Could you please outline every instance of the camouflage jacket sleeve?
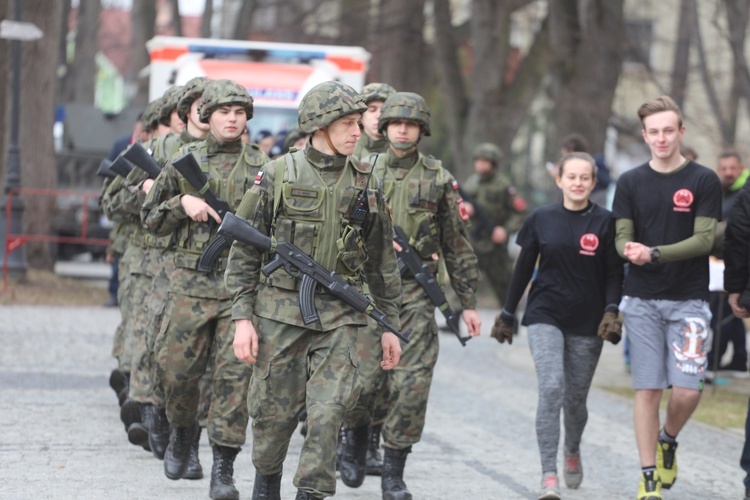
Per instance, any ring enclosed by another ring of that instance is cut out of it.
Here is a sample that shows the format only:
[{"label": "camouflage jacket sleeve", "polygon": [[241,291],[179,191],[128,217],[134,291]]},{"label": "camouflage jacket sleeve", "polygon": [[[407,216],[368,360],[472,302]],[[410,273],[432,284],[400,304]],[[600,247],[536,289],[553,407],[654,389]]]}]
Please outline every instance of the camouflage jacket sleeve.
[{"label": "camouflage jacket sleeve", "polygon": [[[364,265],[366,279],[370,292],[376,303],[377,307],[385,313],[390,323],[400,329],[399,311],[402,302],[403,294],[400,277],[398,270],[396,253],[393,247],[393,230],[390,210],[384,201],[381,191],[377,189],[372,191],[371,196],[376,196],[377,214],[371,214],[370,222],[365,235],[365,241],[368,257]],[[370,181],[370,186],[379,186],[380,182],[374,175]]]},{"label": "camouflage jacket sleeve", "polygon": [[[235,242],[231,248],[225,273],[225,283],[229,296],[233,298],[232,319],[252,319],[257,287],[258,287],[262,253],[253,246]],[[237,216],[246,220],[264,234],[268,235],[273,214],[273,200],[274,168],[275,162],[265,166],[255,183],[245,194],[236,212]]]},{"label": "camouflage jacket sleeve", "polygon": [[141,212],[141,220],[146,227],[155,234],[162,236],[170,234],[188,217],[181,204],[181,193],[178,181],[178,173],[169,162],[156,179],[142,205]]},{"label": "camouflage jacket sleeve", "polygon": [[458,205],[459,197],[457,192],[454,188],[454,178],[444,169],[446,180],[442,183],[443,195],[439,201],[437,214],[440,240],[442,253],[450,280],[451,285],[458,296],[464,309],[476,309],[476,290],[478,282],[479,274],[476,256],[468,238],[465,223],[459,214]]},{"label": "camouflage jacket sleeve", "polygon": [[520,231],[521,228],[525,219],[528,215],[528,207],[524,198],[519,194],[514,186],[510,185],[507,188],[508,195],[505,200],[506,206],[505,208],[506,212],[509,216],[504,226],[504,227],[508,233],[514,233]]},{"label": "camouflage jacket sleeve", "polygon": [[119,193],[124,189],[125,183],[125,179],[119,176],[113,180],[104,188],[103,193],[100,199],[100,204],[104,213],[108,219],[114,222],[125,222],[129,219],[127,212],[123,211],[119,201]]},{"label": "camouflage jacket sleeve", "polygon": [[139,218],[142,205],[145,199],[145,194],[140,188],[141,182],[149,176],[140,168],[133,168],[126,178],[123,179],[120,188],[112,197],[112,202],[114,209],[135,216]]}]

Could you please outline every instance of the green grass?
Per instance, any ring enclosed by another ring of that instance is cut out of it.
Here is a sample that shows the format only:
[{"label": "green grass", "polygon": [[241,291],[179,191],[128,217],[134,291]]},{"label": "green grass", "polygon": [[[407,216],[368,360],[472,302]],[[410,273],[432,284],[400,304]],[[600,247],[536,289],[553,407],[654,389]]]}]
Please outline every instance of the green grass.
[{"label": "green grass", "polygon": [[[718,388],[714,392],[713,387],[709,386],[703,391],[701,402],[691,418],[703,423],[721,428],[744,428],[748,404],[748,394],[740,393]],[[632,399],[634,398],[634,390],[626,387],[599,387],[602,389]],[[670,390],[664,390],[660,408],[665,409],[670,394]]]}]

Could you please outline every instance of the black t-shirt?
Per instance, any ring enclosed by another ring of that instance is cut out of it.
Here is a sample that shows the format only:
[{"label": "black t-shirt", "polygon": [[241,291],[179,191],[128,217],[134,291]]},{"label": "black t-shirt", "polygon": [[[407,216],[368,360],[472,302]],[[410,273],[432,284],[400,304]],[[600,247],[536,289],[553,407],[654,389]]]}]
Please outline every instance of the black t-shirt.
[{"label": "black t-shirt", "polygon": [[[610,303],[618,303],[620,299],[623,268],[623,261],[617,254],[614,243],[614,219],[609,211],[594,204],[581,211],[571,211],[564,208],[561,203],[537,208],[531,212],[518,235],[517,242],[522,248],[523,261],[532,263],[540,256],[537,275],[532,284],[523,321],[524,325],[543,323],[555,325],[567,334],[580,335],[595,335],[605,307]],[[511,286],[511,290],[522,290],[524,286],[520,287]],[[516,269],[520,276],[525,272],[521,269]]]},{"label": "black t-shirt", "polygon": [[[714,171],[691,161],[678,170],[667,174],[656,172],[646,163],[622,175],[618,180],[612,212],[617,219],[631,219],[634,223],[634,240],[650,247],[679,242],[693,236],[695,217],[709,217],[719,220],[721,216],[722,193],[719,179]],[[680,261],[657,264],[648,263],[642,266],[631,265],[625,280],[624,294],[645,299],[660,299],[680,301],[694,299],[708,300],[709,273],[707,255]]]}]

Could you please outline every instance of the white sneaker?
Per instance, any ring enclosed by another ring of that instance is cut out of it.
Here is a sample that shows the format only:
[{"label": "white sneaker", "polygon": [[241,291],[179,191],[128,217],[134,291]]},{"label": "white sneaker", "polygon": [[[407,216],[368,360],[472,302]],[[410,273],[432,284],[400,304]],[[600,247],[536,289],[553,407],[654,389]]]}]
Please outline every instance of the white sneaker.
[{"label": "white sneaker", "polygon": [[537,500],[561,500],[558,476],[554,473],[545,473],[542,479],[540,493]]}]

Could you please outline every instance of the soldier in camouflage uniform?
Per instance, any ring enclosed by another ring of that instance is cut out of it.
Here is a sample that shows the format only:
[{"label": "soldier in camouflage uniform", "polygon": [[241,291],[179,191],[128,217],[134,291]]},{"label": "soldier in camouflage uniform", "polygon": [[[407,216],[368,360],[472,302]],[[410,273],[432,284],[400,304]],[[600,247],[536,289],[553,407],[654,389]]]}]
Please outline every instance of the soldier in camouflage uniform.
[{"label": "soldier in camouflage uniform", "polygon": [[[128,398],[131,369],[133,358],[134,341],[131,318],[134,307],[131,269],[138,261],[139,256],[132,250],[128,252],[130,238],[140,225],[140,217],[135,217],[124,211],[117,201],[117,193],[124,187],[125,178],[119,177],[104,182],[100,199],[100,204],[105,216],[115,224],[113,231],[111,248],[121,255],[118,270],[118,278],[120,285],[118,292],[118,304],[121,314],[121,321],[116,330],[113,342],[112,356],[118,360],[118,367],[110,376],[110,385],[117,392],[120,406],[124,405]],[[160,99],[156,99],[147,105],[141,117],[142,131],[151,136],[156,132]],[[126,431],[132,422],[127,416],[123,421]],[[121,419],[123,414],[121,409]]]},{"label": "soldier in camouflage uniform", "polygon": [[183,86],[175,85],[166,90],[162,97],[163,102],[159,112],[158,123],[159,121],[159,137],[170,133],[178,135],[185,129],[186,124],[179,116],[177,110],[177,105],[183,94]]},{"label": "soldier in camouflage uniform", "polygon": [[387,148],[387,141],[380,132],[378,128],[378,121],[383,103],[391,95],[396,92],[394,88],[385,83],[370,83],[363,88],[361,94],[367,107],[362,116],[361,128],[363,132],[354,150],[353,155],[363,160],[372,154],[384,152]]},{"label": "soldier in camouflage uniform", "polygon": [[[345,410],[352,408],[359,394],[357,336],[376,334],[381,338],[383,369],[397,366],[401,350],[398,339],[390,331],[378,335],[367,324],[367,315],[320,291],[314,297],[320,321],[307,325],[302,322],[298,295],[299,281],[282,271],[265,278],[258,270],[271,257],[246,244],[234,243],[226,273],[227,286],[234,296],[232,316],[236,323],[235,350],[237,357],[255,365],[248,398],[253,425],[253,461],[256,471],[253,499],[279,499],[282,467],[300,410],[306,406],[308,428],[294,481],[298,500],[329,497],[335,493],[335,446]],[[304,150],[295,151],[266,165],[236,212],[265,234],[294,243],[327,269],[335,270],[354,287],[370,294],[389,320],[398,328],[398,305],[401,299],[401,287],[391,240],[393,226],[370,165],[350,156],[361,133],[357,122],[366,106],[353,88],[338,82],[324,82],[312,88],[300,102],[298,120],[302,131],[313,135]],[[360,200],[368,208],[364,214],[354,214]]]},{"label": "soldier in camouflage uniform", "polygon": [[[211,477],[210,496],[214,499],[236,499],[239,494],[233,483],[233,463],[244,441],[248,419],[247,406],[247,386],[251,373],[250,367],[236,358],[232,349],[231,304],[223,279],[228,250],[220,254],[211,271],[205,274],[197,270],[198,259],[216,231],[221,218],[176,170],[170,160],[152,185],[142,207],[142,220],[155,235],[173,235],[175,246],[174,269],[171,276],[164,318],[159,336],[165,347],[158,357],[158,375],[166,395],[166,413],[172,429],[164,460],[165,475],[171,479],[182,478],[188,466],[193,442],[198,431],[199,380],[206,370],[210,351],[214,352],[213,396],[209,412],[207,429],[214,460]],[[207,140],[193,142],[180,148],[174,158],[187,154],[194,155],[207,177],[211,190],[234,210],[267,158],[257,147],[242,144],[240,137],[253,113],[252,99],[242,86],[227,80],[218,80],[206,86],[199,105],[200,120],[211,125]]]},{"label": "soldier in camouflage uniform", "polygon": [[[174,257],[170,235],[158,237],[151,234],[141,225],[135,241],[143,247],[144,259],[134,272],[135,286],[139,291],[138,301],[146,306],[135,308],[132,318],[135,343],[129,398],[140,418],[131,418],[132,422],[128,428],[128,437],[131,443],[150,449],[157,458],[162,459],[168,442],[169,428],[165,410],[164,394],[156,375],[154,348],[156,335],[159,330],[165,304],[169,277],[173,268]],[[197,104],[208,79],[196,77],[185,86],[178,102],[183,107],[177,116],[187,125],[179,135],[170,132],[145,145],[157,164],[164,165],[181,145],[204,139],[208,134],[208,125],[199,122],[197,114]],[[139,217],[142,204],[154,181],[141,168],[134,168],[125,180],[124,187],[118,195],[124,210]],[[189,466],[183,477],[190,479],[201,479],[203,474],[198,457],[199,432],[194,443]],[[171,105],[175,95],[165,95],[164,104],[159,114],[163,118],[168,115],[163,108],[179,108]]]},{"label": "soldier in camouflage uniform", "polygon": [[508,251],[508,239],[511,234],[519,231],[527,214],[527,204],[517,191],[504,171],[504,156],[500,148],[491,143],[481,143],[474,148],[473,159],[475,172],[461,188],[468,195],[464,202],[467,213],[472,219],[472,227],[470,231],[473,246],[478,259],[479,267],[490,284],[501,309],[504,305],[513,267]]},{"label": "soldier in camouflage uniform", "polygon": [[[381,111],[378,127],[390,144],[386,154],[380,156],[375,167],[375,175],[382,180],[385,197],[393,213],[393,225],[403,228],[416,252],[435,273],[443,286],[446,271],[463,308],[462,317],[471,336],[480,334],[481,322],[477,313],[475,292],[478,279],[477,261],[468,239],[465,223],[460,214],[461,199],[457,194],[457,183],[440,162],[419,152],[418,144],[422,136],[430,136],[430,112],[423,98],[415,93],[399,92],[388,97]],[[387,374],[390,406],[382,430],[384,451],[381,484],[384,500],[400,500],[413,498],[403,480],[405,462],[413,444],[420,440],[424,424],[429,391],[439,346],[434,306],[413,277],[408,273],[402,276],[403,296],[400,315],[402,327],[413,329],[410,342],[404,347],[400,366]],[[367,422],[350,434],[358,438],[350,446],[361,450]],[[362,464],[362,451],[350,455],[360,457],[356,465]],[[347,447],[351,444],[347,432]]]}]

